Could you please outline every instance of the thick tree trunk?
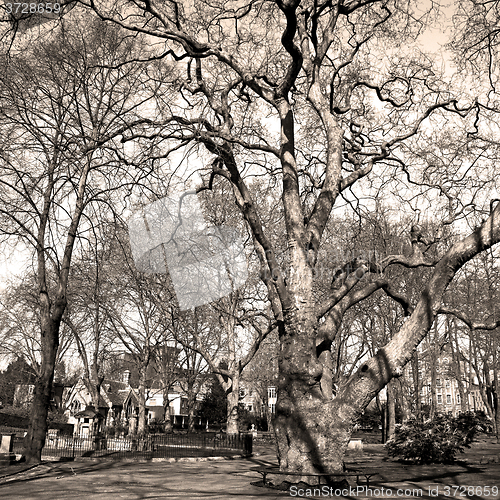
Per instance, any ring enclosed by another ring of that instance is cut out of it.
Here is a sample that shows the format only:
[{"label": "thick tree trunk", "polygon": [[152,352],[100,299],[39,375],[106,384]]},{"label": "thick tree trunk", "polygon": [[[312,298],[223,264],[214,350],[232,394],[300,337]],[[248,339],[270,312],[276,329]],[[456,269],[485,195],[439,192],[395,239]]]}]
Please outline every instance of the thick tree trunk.
[{"label": "thick tree trunk", "polygon": [[24,454],[27,465],[28,464],[41,462],[41,451],[44,446],[48,427],[47,420],[48,412],[50,405],[56,359],[59,342],[59,327],[60,323],[51,320],[49,311],[42,311],[42,320],[41,331],[42,335],[41,348],[42,346],[40,373],[35,382],[35,386],[33,400],[31,407],[29,428],[24,443]]},{"label": "thick tree trunk", "polygon": [[278,448],[278,456],[281,470],[309,473],[314,472],[339,472],[343,470],[343,458],[355,422],[343,416],[344,402],[339,400],[332,400],[332,393],[324,394],[321,389],[321,377],[323,368],[316,356],[315,334],[316,326],[312,310],[304,309],[300,315],[297,311],[286,314],[284,327],[280,333],[281,347],[279,360],[280,372],[278,383],[278,398],[275,425]]},{"label": "thick tree trunk", "polygon": [[459,268],[479,252],[500,240],[500,204],[498,204],[486,222],[473,233],[453,246],[437,265],[415,308],[400,330],[389,342],[359,368],[339,390],[335,398],[331,394],[323,394],[321,390],[321,377],[323,368],[316,355],[316,333],[317,325],[311,284],[312,276],[307,267],[301,265],[295,254],[302,250],[293,246],[293,240],[289,241],[291,256],[289,283],[291,306],[283,308],[283,321],[279,323],[280,349],[276,430],[280,467],[281,471],[308,472],[340,472],[343,468],[343,458],[355,423],[371,400],[392,378],[401,376],[405,365],[410,361],[417,347],[430,330],[440,307],[445,290]]},{"label": "thick tree trunk", "polygon": [[39,377],[35,382],[34,395],[31,410],[30,426],[24,442],[25,447],[24,454],[27,464],[36,463],[41,461],[41,451],[44,446],[48,427],[47,422],[48,410],[50,403],[50,395],[52,387],[52,377]]}]

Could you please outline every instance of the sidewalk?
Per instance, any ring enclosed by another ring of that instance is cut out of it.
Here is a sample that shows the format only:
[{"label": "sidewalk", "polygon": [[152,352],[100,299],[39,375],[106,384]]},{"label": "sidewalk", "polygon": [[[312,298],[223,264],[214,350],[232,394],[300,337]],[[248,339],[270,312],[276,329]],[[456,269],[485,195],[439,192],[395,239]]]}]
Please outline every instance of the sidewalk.
[{"label": "sidewalk", "polygon": [[251,486],[251,482],[258,481],[260,477],[258,473],[249,471],[252,466],[277,464],[276,459],[269,447],[254,449],[256,456],[247,459],[219,460],[168,463],[164,462],[115,462],[111,461],[93,462],[83,461],[79,462],[45,463],[26,471],[0,479],[0,497],[12,499],[88,500],[133,499],[152,499],[167,498],[173,500],[205,499],[230,500],[237,498],[243,499],[284,498],[289,497],[288,493]]},{"label": "sidewalk", "polygon": [[[254,451],[256,456],[246,459],[169,462],[115,462],[111,461],[85,462],[44,463],[30,470],[0,480],[0,497],[12,499],[89,500],[128,499],[156,499],[187,500],[194,499],[241,500],[291,498],[291,493],[257,487],[250,484],[259,480],[259,474],[250,470],[254,466],[277,464],[272,448],[256,446]],[[459,498],[500,500],[500,495],[486,494],[465,490],[465,496],[460,494],[462,490],[454,490],[453,486],[490,487],[500,487],[500,464],[492,463],[485,465],[479,465],[481,448],[479,445],[471,456],[478,459],[469,464],[422,466],[408,466],[383,458],[382,452],[369,452],[358,462],[370,468],[380,468],[380,475],[370,480],[371,494],[361,487],[354,493],[338,492],[329,498],[373,499],[416,498],[431,499]],[[325,498],[324,491],[302,490],[302,494],[296,492],[295,498]],[[390,495],[384,494],[389,487]],[[497,448],[487,451],[495,453]]]}]

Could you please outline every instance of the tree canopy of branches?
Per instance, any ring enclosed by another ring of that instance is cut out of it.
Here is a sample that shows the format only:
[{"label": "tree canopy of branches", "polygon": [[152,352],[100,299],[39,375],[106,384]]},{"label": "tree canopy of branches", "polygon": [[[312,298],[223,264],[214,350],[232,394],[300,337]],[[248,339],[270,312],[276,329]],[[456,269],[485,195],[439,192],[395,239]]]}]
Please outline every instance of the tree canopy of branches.
[{"label": "tree canopy of branches", "polygon": [[[137,108],[145,104],[154,93],[154,82],[137,63],[126,63],[115,69],[114,65],[133,58],[140,49],[140,40],[122,36],[117,28],[99,22],[74,19],[70,26],[62,26],[45,37],[40,37],[35,45],[21,39],[14,50],[1,55],[0,93],[2,104],[0,111],[0,126],[2,133],[0,148],[0,233],[4,243],[17,244],[33,251],[40,335],[40,366],[35,383],[31,425],[26,437],[26,461],[39,461],[47,429],[46,421],[56,358],[60,342],[59,333],[62,318],[66,308],[69,276],[73,254],[81,238],[85,238],[92,227],[93,219],[103,218],[110,204],[113,190],[120,186],[131,186],[137,183],[132,165],[125,166],[123,147],[119,141],[124,130],[138,119]],[[141,87],[132,91],[134,85]]]}]

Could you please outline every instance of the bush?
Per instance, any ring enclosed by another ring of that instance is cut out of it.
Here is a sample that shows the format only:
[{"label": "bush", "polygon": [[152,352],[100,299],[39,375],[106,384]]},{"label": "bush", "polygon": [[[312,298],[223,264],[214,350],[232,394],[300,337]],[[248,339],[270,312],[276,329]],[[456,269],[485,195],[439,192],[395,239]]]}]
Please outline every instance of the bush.
[{"label": "bush", "polygon": [[440,414],[433,419],[422,422],[413,419],[402,425],[396,425],[395,437],[386,443],[385,447],[389,455],[407,461],[426,464],[435,463],[451,463],[455,461],[457,453],[463,453],[464,448],[469,448],[476,434],[481,428],[482,418],[472,413],[460,414],[457,418],[448,415]]},{"label": "bush", "polygon": [[150,434],[156,434],[165,433],[165,425],[164,421],[160,421],[153,420],[147,426],[147,433]]},{"label": "bush", "polygon": [[259,416],[249,411],[240,403],[238,410],[239,418],[239,430],[242,432],[246,432],[251,429],[252,425],[255,425],[255,430],[262,431],[268,431],[267,418]]},{"label": "bush", "polygon": [[118,424],[114,426],[114,433],[115,437],[120,437],[128,435],[128,427],[129,426],[125,425]]},{"label": "bush", "polygon": [[104,426],[103,433],[104,435],[109,438],[114,438],[116,433],[116,430],[114,426],[106,426],[105,428]]}]

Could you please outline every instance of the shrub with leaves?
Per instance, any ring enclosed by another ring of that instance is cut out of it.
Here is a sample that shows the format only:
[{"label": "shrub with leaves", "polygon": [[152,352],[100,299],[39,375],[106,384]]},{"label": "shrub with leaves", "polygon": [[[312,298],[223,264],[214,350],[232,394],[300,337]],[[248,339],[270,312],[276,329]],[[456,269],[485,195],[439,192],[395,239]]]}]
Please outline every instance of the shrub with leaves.
[{"label": "shrub with leaves", "polygon": [[421,422],[414,419],[396,427],[395,437],[386,443],[385,447],[389,455],[407,461],[426,464],[435,463],[450,463],[455,461],[457,453],[463,453],[464,448],[469,448],[477,431],[481,429],[481,418],[472,413],[465,413],[457,417],[441,414],[436,415],[434,419]]}]

